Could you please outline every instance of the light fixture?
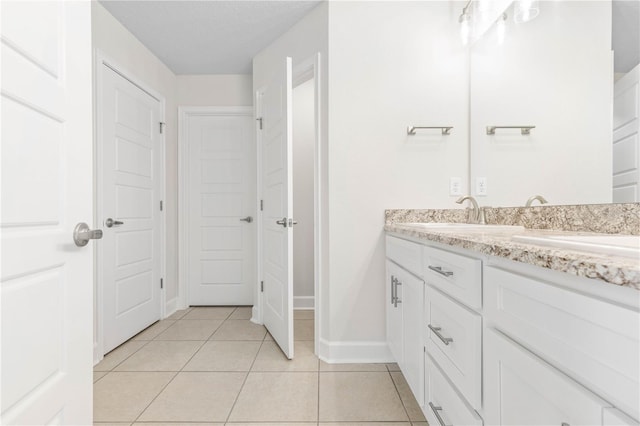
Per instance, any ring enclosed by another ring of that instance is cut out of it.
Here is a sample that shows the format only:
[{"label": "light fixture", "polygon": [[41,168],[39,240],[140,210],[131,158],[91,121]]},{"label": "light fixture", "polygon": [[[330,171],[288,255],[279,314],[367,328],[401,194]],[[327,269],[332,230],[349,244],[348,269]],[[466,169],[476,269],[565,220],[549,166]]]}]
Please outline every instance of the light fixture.
[{"label": "light fixture", "polygon": [[517,23],[522,23],[527,22],[533,19],[538,16],[539,12],[539,0],[516,0],[514,3],[514,21]]},{"label": "light fixture", "polygon": [[472,17],[469,9],[473,0],[469,0],[466,5],[463,9],[459,19],[460,25],[461,23],[460,33],[462,44],[466,46],[470,42],[471,32],[471,26],[472,22],[471,21]]},{"label": "light fixture", "polygon": [[502,45],[504,43],[506,30],[506,26],[507,14],[503,13],[498,19],[496,22],[496,33],[497,41],[498,45]]}]

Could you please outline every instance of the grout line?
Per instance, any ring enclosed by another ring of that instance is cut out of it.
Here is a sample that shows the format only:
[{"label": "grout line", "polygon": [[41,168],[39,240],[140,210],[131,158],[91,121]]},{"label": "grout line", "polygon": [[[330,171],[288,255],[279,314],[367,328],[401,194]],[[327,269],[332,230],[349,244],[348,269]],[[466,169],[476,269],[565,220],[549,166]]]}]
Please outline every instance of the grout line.
[{"label": "grout line", "polygon": [[[167,383],[155,396],[149,403],[140,413],[131,424],[133,424],[137,422],[142,415],[158,397],[161,393],[163,393],[166,388],[172,383],[175,378],[179,374],[178,372],[174,372],[174,374],[172,378]],[[166,373],[164,372],[142,372],[145,373]]]},{"label": "grout line", "polygon": [[[115,371],[116,368],[127,360],[132,356],[139,351],[149,343],[151,341],[134,341],[137,342],[144,342],[144,344],[139,348],[127,356],[122,360],[111,368],[110,370],[106,371],[107,374]],[[118,348],[122,347],[131,342],[133,342],[132,338],[131,338],[120,345],[111,351],[110,353],[118,349]],[[102,363],[106,357],[101,361]],[[95,370],[92,371],[96,372]]]},{"label": "grout line", "polygon": [[[411,424],[412,423],[407,408],[398,388],[398,386],[393,378],[392,372],[388,371],[389,376],[392,382],[403,407],[408,420]],[[406,382],[406,378],[405,380],[403,375],[403,378]]]}]

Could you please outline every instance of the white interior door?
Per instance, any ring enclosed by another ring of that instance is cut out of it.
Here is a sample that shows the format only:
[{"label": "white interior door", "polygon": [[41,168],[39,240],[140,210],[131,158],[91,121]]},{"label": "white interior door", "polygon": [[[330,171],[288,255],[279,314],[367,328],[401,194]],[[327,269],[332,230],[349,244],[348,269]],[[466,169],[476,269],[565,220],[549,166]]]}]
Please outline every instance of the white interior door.
[{"label": "white interior door", "polygon": [[99,259],[102,288],[103,328],[103,351],[107,353],[160,318],[160,266],[161,228],[160,213],[161,149],[160,119],[161,105],[159,101],[105,64],[101,64],[102,72],[99,96],[99,144],[101,163],[101,198],[99,218],[104,225],[104,238],[98,255]]},{"label": "white interior door", "polygon": [[640,64],[615,83],[614,90],[613,148],[613,202],[618,203],[636,202],[640,201],[640,119]]},{"label": "white interior door", "polygon": [[213,109],[184,114],[185,138],[188,161],[183,172],[188,173],[186,214],[188,218],[188,265],[189,305],[252,305],[255,282],[255,239],[256,235],[255,210],[255,186],[256,177],[253,108],[228,110]]},{"label": "white interior door", "polygon": [[293,359],[293,255],[292,178],[292,58],[286,58],[279,71],[260,95],[261,105],[261,131],[262,155],[261,174],[263,207],[262,220],[262,268],[263,294],[262,303],[264,324],[287,357]]},{"label": "white interior door", "polygon": [[92,319],[93,242],[81,248],[75,245],[71,235],[78,222],[92,223],[92,216],[91,41],[89,2],[48,1],[44,2],[2,1],[0,5],[2,74],[1,85],[2,132],[1,182],[2,200],[0,225],[1,237],[1,412],[0,423],[8,425],[21,424],[92,424],[92,366],[93,332]]}]

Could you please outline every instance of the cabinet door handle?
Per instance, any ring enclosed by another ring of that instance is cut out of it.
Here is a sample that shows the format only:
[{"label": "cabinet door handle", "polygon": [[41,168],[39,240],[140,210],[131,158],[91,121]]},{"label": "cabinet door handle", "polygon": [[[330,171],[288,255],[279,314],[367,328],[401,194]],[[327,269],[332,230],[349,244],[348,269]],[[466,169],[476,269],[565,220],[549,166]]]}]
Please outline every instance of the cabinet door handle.
[{"label": "cabinet door handle", "polygon": [[442,407],[436,406],[431,402],[429,402],[429,406],[435,415],[438,421],[441,426],[447,426],[445,422],[443,420],[439,413],[439,411],[442,411]]},{"label": "cabinet door handle", "polygon": [[395,290],[394,307],[397,307],[398,303],[402,303],[402,300],[398,298],[397,293],[397,286],[402,285],[402,283],[397,279],[396,278]]},{"label": "cabinet door handle", "polygon": [[391,300],[390,302],[393,306],[395,299],[395,286],[396,280],[397,280],[395,276],[391,275]]},{"label": "cabinet door handle", "polygon": [[442,267],[438,266],[433,266],[429,265],[428,268],[433,271],[446,277],[449,277],[454,275],[454,272],[452,271],[447,271],[442,269]]},{"label": "cabinet door handle", "polygon": [[445,337],[440,333],[441,329],[441,327],[435,327],[428,323],[428,327],[445,345],[449,345],[449,343],[454,342],[452,338]]}]

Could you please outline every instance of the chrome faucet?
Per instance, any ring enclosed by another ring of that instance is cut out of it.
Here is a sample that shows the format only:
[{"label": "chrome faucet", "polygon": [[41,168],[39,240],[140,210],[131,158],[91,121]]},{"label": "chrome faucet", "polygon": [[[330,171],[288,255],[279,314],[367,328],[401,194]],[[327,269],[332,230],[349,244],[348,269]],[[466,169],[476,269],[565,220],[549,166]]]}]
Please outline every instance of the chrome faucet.
[{"label": "chrome faucet", "polygon": [[466,200],[470,201],[472,205],[472,216],[471,220],[475,223],[480,224],[486,224],[485,213],[484,208],[480,208],[476,200],[473,196],[467,195],[468,196],[463,196],[456,200],[456,203],[461,204]]},{"label": "chrome faucet", "polygon": [[525,205],[525,207],[531,207],[532,203],[536,200],[537,200],[541,203],[539,204],[547,204],[548,202],[543,196],[539,195],[534,195],[528,199]]}]

